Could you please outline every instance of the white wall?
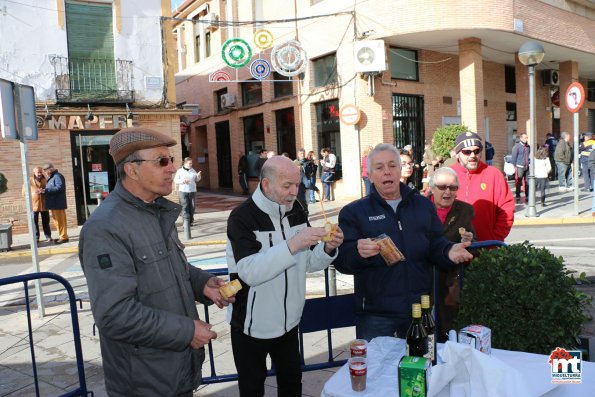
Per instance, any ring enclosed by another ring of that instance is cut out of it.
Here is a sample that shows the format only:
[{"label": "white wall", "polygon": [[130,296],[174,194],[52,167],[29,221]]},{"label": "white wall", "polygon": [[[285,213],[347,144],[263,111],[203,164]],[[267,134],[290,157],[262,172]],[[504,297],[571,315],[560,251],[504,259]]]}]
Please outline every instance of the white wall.
[{"label": "white wall", "polygon": [[[13,81],[22,84],[31,85],[35,88],[37,101],[53,103],[55,99],[54,71],[49,55],[68,56],[66,34],[66,26],[61,29],[58,25],[56,0],[22,0],[20,4],[0,2],[0,78]],[[162,43],[160,27],[161,0],[121,0],[122,24],[121,32],[116,32],[116,23],[114,17],[114,46],[116,59],[129,60],[133,61],[133,80],[136,104],[152,104],[160,102],[162,98],[162,88],[149,90],[145,89],[145,76],[159,76],[163,82]]]}]

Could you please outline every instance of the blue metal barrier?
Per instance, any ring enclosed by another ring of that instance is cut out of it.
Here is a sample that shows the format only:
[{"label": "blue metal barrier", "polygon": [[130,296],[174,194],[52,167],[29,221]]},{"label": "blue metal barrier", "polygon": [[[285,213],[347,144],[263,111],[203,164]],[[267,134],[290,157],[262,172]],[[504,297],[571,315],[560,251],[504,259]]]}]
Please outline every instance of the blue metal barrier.
[{"label": "blue metal barrier", "polygon": [[26,308],[27,308],[27,317],[30,347],[36,395],[39,397],[39,388],[33,338],[33,333],[31,321],[31,312],[28,285],[29,281],[41,279],[52,279],[62,284],[68,293],[71,315],[77,367],[79,382],[79,388],[62,395],[61,397],[71,397],[78,396],[85,397],[89,395],[93,396],[93,392],[87,390],[81,344],[77,310],[76,304],[77,300],[72,287],[68,281],[62,277],[56,274],[47,272],[41,272],[16,276],[0,279],[0,286],[19,283],[23,283],[24,287]]},{"label": "blue metal barrier", "polygon": [[[345,363],[345,359],[336,361],[332,356],[332,343],[331,330],[334,328],[346,327],[355,325],[355,314],[353,310],[353,302],[354,298],[353,294],[342,295],[338,296],[329,296],[328,273],[328,269],[325,269],[325,297],[306,300],[303,315],[299,327],[299,334],[300,352],[302,364],[302,372],[341,366]],[[305,364],[304,356],[303,335],[304,333],[327,330],[328,360],[324,362],[312,364]],[[230,381],[235,381],[239,378],[237,374],[230,374],[217,376],[214,360],[214,356],[211,341],[209,345],[210,376],[202,379],[202,384],[220,383]],[[224,276],[228,274],[228,268],[220,268],[218,269],[209,270],[209,273],[218,276]],[[208,306],[204,306],[205,322],[209,323],[209,315]],[[273,368],[267,372],[267,376],[275,375],[275,370]]]}]

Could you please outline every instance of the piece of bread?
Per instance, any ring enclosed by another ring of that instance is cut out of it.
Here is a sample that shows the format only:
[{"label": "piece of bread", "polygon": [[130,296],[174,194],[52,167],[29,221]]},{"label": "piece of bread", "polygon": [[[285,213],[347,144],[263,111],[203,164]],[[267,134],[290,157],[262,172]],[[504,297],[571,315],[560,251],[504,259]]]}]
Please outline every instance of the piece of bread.
[{"label": "piece of bread", "polygon": [[459,233],[461,236],[466,233],[466,229],[464,227],[460,227],[458,231],[459,231]]},{"label": "piece of bread", "polygon": [[324,226],[326,233],[326,235],[322,237],[322,241],[327,242],[329,242],[333,240],[334,234],[336,230],[337,226],[336,224],[331,224],[330,222],[326,222]]},{"label": "piece of bread", "polygon": [[238,279],[235,279],[219,288],[220,294],[226,299],[231,297],[237,294],[238,291],[242,289],[242,285]]}]

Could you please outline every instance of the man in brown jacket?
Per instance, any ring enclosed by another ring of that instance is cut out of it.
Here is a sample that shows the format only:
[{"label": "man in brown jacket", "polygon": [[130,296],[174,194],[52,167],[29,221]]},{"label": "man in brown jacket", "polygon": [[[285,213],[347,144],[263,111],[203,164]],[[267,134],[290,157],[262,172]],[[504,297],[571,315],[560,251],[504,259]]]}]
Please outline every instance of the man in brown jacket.
[{"label": "man in brown jacket", "polygon": [[[32,207],[37,240],[39,241],[40,237],[39,225],[38,224],[40,214],[41,216],[43,229],[46,242],[51,242],[51,233],[49,212],[45,206],[45,190],[47,181],[44,175],[41,167],[35,167],[33,170],[33,174],[29,179],[29,187],[31,192],[32,202]],[[23,193],[24,195],[24,188]]]}]

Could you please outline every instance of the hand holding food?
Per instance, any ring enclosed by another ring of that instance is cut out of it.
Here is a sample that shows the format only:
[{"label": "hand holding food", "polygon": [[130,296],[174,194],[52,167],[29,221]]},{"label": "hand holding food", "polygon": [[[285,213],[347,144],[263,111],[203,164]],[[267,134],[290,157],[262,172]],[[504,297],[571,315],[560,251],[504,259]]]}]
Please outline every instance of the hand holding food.
[{"label": "hand holding food", "polygon": [[227,283],[219,288],[219,291],[222,296],[226,299],[236,295],[242,288],[242,286],[239,280],[235,279],[228,283]]},{"label": "hand holding food", "polygon": [[326,222],[324,226],[324,227],[326,234],[322,237],[322,241],[327,242],[329,242],[333,240],[334,235],[337,228],[337,224],[333,224],[329,222]]},{"label": "hand holding food", "polygon": [[465,228],[464,227],[460,227],[459,229],[459,233],[461,236],[461,242],[469,242],[473,240],[473,233],[471,232],[467,232]]}]

